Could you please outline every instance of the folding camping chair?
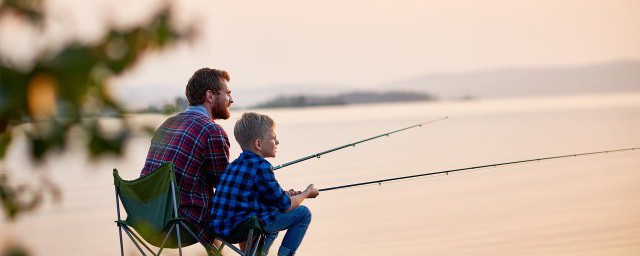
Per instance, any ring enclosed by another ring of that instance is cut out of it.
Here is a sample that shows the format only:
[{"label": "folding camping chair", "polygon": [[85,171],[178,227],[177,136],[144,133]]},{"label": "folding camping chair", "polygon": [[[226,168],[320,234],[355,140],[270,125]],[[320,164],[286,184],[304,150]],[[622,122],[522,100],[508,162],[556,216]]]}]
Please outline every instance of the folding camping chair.
[{"label": "folding camping chair", "polygon": [[[207,245],[200,241],[193,231],[189,222],[179,216],[178,211],[179,200],[176,196],[179,192],[172,163],[168,162],[162,165],[147,175],[134,180],[126,181],[119,176],[117,169],[113,170],[114,181],[116,196],[117,219],[116,223],[119,229],[120,247],[121,255],[124,256],[122,233],[123,229],[143,256],[147,256],[142,246],[153,255],[160,255],[165,248],[177,248],[182,256],[182,248],[197,243],[202,244],[209,256],[221,256],[222,248],[226,245],[239,254],[245,256],[254,255],[260,251],[265,237],[257,217],[253,217],[239,225],[228,239],[216,238],[224,243],[218,249],[213,245]],[[237,243],[247,241],[245,252],[230,243]],[[120,209],[120,200],[128,217],[124,220],[121,219]],[[144,242],[159,248],[156,253]]]}]

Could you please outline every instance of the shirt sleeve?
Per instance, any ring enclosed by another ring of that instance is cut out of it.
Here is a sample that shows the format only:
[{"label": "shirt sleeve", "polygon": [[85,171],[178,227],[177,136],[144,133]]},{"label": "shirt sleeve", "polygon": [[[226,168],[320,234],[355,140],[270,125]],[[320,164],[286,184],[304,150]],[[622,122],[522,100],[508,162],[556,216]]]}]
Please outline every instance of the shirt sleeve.
[{"label": "shirt sleeve", "polygon": [[260,165],[256,172],[255,179],[255,184],[259,193],[259,198],[269,205],[275,206],[279,211],[284,212],[290,208],[291,202],[289,197],[281,187],[277,181],[270,165],[266,164],[260,164]]},{"label": "shirt sleeve", "polygon": [[206,175],[207,183],[209,183],[213,189],[219,184],[220,177],[225,169],[228,165],[229,161],[229,149],[230,145],[228,137],[224,130],[223,131],[221,127],[213,132],[207,140],[207,144],[208,150],[205,154],[205,156],[212,165],[211,167],[207,168]]}]

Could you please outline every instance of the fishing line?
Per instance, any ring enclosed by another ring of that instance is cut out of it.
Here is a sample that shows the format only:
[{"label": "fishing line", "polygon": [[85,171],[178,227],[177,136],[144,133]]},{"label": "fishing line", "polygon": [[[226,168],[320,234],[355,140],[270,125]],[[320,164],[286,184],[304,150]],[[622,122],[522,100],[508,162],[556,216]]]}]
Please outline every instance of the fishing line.
[{"label": "fishing line", "polygon": [[430,176],[439,175],[465,171],[495,167],[533,162],[537,162],[563,158],[583,156],[628,151],[634,151],[640,149],[638,146],[634,148],[630,148],[610,150],[593,152],[573,154],[564,155],[522,160],[477,166],[434,172],[391,178],[344,185],[326,188],[319,189],[319,191],[327,191],[362,186],[377,184],[381,185],[384,183],[395,182],[403,180],[419,178]]},{"label": "fishing line", "polygon": [[314,154],[292,161],[279,165],[273,167],[274,171],[281,168],[301,162],[311,159],[318,158],[325,154],[340,150],[349,147],[354,147],[358,144],[362,143],[382,137],[387,137],[392,134],[404,131],[410,129],[418,127],[422,127],[424,125],[435,122],[443,120],[448,119],[448,117],[444,117],[442,118],[436,119],[426,122],[407,127],[393,131],[382,134],[362,140],[355,142],[351,143],[338,147],[318,153]]}]

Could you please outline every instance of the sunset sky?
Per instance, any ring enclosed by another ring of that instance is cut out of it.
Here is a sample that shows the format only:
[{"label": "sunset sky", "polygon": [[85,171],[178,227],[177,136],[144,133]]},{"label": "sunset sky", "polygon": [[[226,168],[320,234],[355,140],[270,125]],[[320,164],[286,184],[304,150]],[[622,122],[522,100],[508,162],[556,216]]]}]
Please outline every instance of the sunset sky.
[{"label": "sunset sky", "polygon": [[[156,87],[156,91],[142,96],[140,102],[156,102],[182,95],[187,79],[198,67],[224,68],[231,73],[233,89],[241,96],[243,90],[290,85],[315,87],[326,86],[354,88],[372,86],[432,73],[452,73],[507,68],[580,66],[640,58],[640,0],[634,0],[553,0],[419,1],[339,0],[309,1],[305,0],[233,1],[184,0],[174,2],[182,21],[196,21],[201,35],[197,41],[148,58],[132,72],[114,82],[113,90],[117,95],[138,94]],[[72,26],[64,26],[58,30],[70,29],[82,35],[97,35],[100,27],[107,20],[116,20],[121,23],[143,18],[157,6],[157,1],[146,0],[134,1],[89,1],[58,0],[50,2],[51,10],[60,19],[66,19]],[[4,49],[12,42],[3,41]]]},{"label": "sunset sky", "polygon": [[[235,107],[250,106],[280,93],[338,93],[347,91],[400,88],[401,81],[418,80],[417,87],[457,88],[417,79],[423,76],[468,78],[459,84],[491,92],[500,92],[505,88],[521,92],[526,84],[505,79],[504,72],[484,72],[538,68],[579,68],[614,63],[635,63],[625,74],[640,74],[640,7],[640,0],[338,0],[43,0],[48,10],[45,32],[40,33],[8,14],[0,18],[0,61],[28,64],[42,51],[60,49],[66,42],[99,40],[107,27],[137,24],[150,18],[164,1],[174,5],[179,25],[194,23],[200,37],[157,54],[149,55],[129,72],[110,81],[109,90],[130,110],[173,102],[177,96],[184,98],[185,85],[195,70],[206,67],[229,70]],[[640,249],[640,160],[638,150],[507,166],[366,187],[327,192],[318,199],[304,201],[313,210],[314,220],[299,255],[487,255],[552,256],[639,255]],[[518,81],[531,81],[528,86],[538,90],[546,85],[553,95],[526,92],[511,98],[460,97],[424,102],[255,110],[273,117],[278,124],[279,152],[271,163],[280,164],[344,144],[446,116],[446,120],[290,167],[277,174],[285,188],[303,188],[311,182],[320,188],[476,166],[572,154],[640,147],[640,76],[597,76],[603,80],[591,79],[589,68],[568,77],[578,81],[572,92],[584,92],[586,81],[602,84],[605,89],[619,81],[629,81],[634,90],[558,95],[568,76],[548,80],[550,72],[531,72]],[[44,189],[43,207],[14,221],[0,221],[0,251],[15,242],[22,244],[35,255],[112,255],[119,249],[111,169],[117,168],[126,180],[138,178],[152,139],[144,131],[160,126],[168,116],[157,114],[126,114],[126,127],[110,116],[101,117],[89,110],[81,121],[85,126],[65,130],[65,149],[48,151],[42,162],[33,160],[33,140],[50,130],[47,123],[29,115],[7,133],[12,138],[0,167],[0,173],[19,186],[22,180]],[[56,84],[43,75],[32,81],[30,102],[47,117],[54,112],[55,89],[67,90],[74,85]],[[120,157],[110,156],[97,159],[87,150],[93,131],[111,138],[123,128],[132,127]],[[230,137],[230,158],[234,159],[242,150],[233,138],[233,124],[247,109],[231,109],[231,119],[218,121]],[[506,85],[501,88],[475,86],[476,77],[493,74]],[[66,122],[69,105],[59,101],[60,116],[54,118],[58,124]],[[89,98],[86,106],[102,106]],[[136,250],[129,242],[126,253]],[[200,254],[202,247],[191,247]],[[478,76],[464,76],[476,71]]]}]

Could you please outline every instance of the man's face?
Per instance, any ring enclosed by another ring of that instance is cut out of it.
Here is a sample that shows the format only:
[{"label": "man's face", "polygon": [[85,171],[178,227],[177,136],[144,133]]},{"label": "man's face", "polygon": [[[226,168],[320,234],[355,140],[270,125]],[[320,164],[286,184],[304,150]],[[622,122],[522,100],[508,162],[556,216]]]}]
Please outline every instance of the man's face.
[{"label": "man's face", "polygon": [[222,86],[218,94],[213,94],[214,99],[213,104],[210,111],[213,119],[222,119],[227,120],[230,116],[229,108],[233,102],[233,99],[231,95],[231,91],[228,84],[227,80],[222,79]]}]

